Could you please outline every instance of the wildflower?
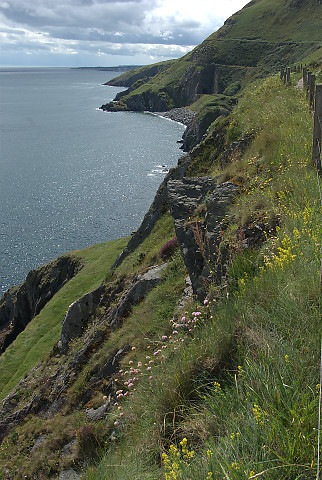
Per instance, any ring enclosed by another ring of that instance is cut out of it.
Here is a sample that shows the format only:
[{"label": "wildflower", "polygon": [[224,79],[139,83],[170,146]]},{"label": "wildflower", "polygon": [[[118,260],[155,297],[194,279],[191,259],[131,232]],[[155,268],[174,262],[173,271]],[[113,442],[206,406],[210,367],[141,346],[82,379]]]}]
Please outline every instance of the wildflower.
[{"label": "wildflower", "polygon": [[213,453],[209,448],[206,453],[208,458],[211,459],[213,455]]},{"label": "wildflower", "polygon": [[285,358],[285,362],[288,363],[289,363],[289,357],[286,353]]},{"label": "wildflower", "polygon": [[220,383],[216,382],[214,382],[214,390],[213,390],[215,394],[219,395],[223,395],[223,394]]},{"label": "wildflower", "polygon": [[255,420],[258,425],[264,425],[262,413],[260,408],[259,405],[255,404],[254,403],[253,410],[253,415],[254,413]]}]

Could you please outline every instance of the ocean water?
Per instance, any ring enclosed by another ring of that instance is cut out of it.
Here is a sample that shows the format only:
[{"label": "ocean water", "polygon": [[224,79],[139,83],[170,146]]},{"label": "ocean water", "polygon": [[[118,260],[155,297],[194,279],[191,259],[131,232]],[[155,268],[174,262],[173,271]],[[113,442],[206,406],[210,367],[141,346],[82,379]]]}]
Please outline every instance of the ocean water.
[{"label": "ocean water", "polygon": [[100,105],[112,100],[120,88],[101,85],[118,74],[114,72],[60,68],[0,68],[0,293],[23,281],[28,271],[47,262],[65,252],[128,235],[139,226],[167,169],[175,165],[181,153],[176,141],[181,139],[184,126],[147,113],[118,112],[108,113],[97,109]]}]

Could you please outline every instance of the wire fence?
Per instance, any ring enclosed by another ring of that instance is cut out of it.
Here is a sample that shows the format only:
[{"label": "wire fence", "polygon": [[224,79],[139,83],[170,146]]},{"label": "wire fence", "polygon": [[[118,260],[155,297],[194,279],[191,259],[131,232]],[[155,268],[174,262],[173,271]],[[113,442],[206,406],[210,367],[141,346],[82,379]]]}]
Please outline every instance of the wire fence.
[{"label": "wire fence", "polygon": [[[313,142],[312,155],[312,162],[316,169],[317,181],[320,199],[321,209],[322,207],[322,192],[320,179],[322,170],[321,154],[322,148],[322,143],[321,139],[322,133],[322,84],[315,85],[315,75],[310,72],[305,66],[303,69],[303,87],[306,91],[306,94],[309,101],[309,108],[314,114]],[[321,424],[322,373],[322,337],[321,340],[321,357],[320,376],[319,395],[318,428],[317,462],[317,473],[316,480],[320,480],[320,472]],[[282,67],[280,75],[281,80],[287,85],[291,86],[291,67],[286,68]],[[320,286],[322,291],[322,246],[321,248]],[[298,72],[300,70],[294,70]]]}]

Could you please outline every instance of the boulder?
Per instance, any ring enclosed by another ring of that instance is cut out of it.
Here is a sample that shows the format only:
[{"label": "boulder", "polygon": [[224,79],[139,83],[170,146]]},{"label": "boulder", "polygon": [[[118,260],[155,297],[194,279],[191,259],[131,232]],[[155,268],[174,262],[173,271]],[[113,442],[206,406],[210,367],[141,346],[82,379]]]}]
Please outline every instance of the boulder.
[{"label": "boulder", "polygon": [[69,342],[73,339],[81,336],[90,318],[95,312],[99,304],[102,295],[105,289],[103,285],[96,289],[85,294],[70,305],[66,314],[63,320],[61,336],[58,345],[59,350],[62,354],[67,352]]}]

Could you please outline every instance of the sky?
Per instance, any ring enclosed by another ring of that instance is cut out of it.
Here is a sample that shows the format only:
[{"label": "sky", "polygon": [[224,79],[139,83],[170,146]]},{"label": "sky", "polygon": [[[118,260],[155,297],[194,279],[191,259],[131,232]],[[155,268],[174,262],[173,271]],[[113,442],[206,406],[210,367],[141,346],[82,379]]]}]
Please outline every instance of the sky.
[{"label": "sky", "polygon": [[246,5],[250,0],[0,0],[0,66],[95,66],[144,65],[168,59],[180,57],[192,49],[220,27],[228,17]]}]

